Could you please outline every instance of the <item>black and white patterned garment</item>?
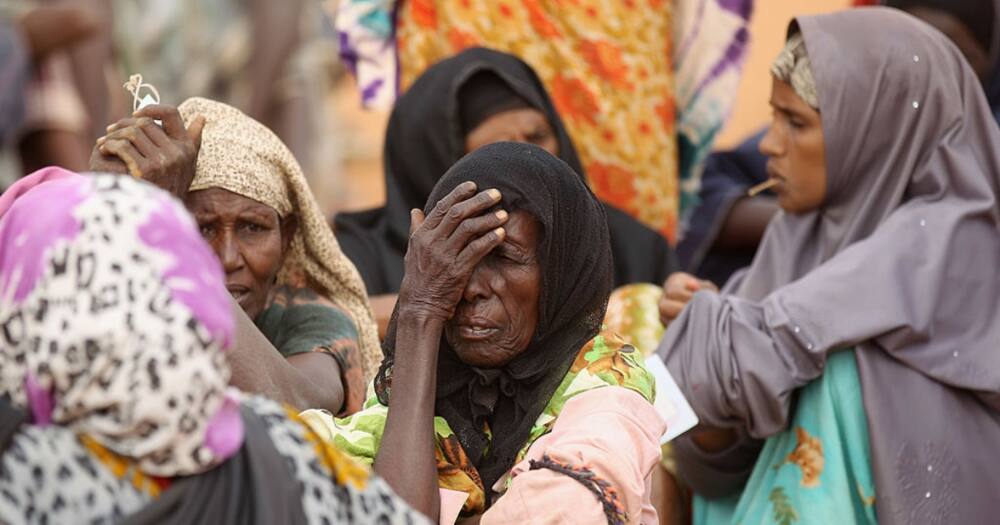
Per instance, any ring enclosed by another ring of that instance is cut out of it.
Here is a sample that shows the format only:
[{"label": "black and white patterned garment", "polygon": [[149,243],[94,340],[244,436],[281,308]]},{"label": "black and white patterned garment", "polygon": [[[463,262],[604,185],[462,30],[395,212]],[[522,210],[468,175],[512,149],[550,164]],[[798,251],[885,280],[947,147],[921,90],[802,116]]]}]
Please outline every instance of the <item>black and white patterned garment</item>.
[{"label": "black and white patterned garment", "polygon": [[128,477],[118,477],[83,445],[75,433],[63,427],[26,426],[15,436],[0,460],[0,522],[12,524],[29,523],[68,524],[73,523],[115,523],[148,503],[152,497],[137,488]]},{"label": "black and white patterned garment", "polygon": [[[366,469],[320,440],[294,412],[266,399],[245,396],[227,387],[229,370],[223,351],[234,339],[231,300],[225,289],[223,270],[181,204],[154,186],[125,177],[99,175],[84,177],[71,174],[26,190],[0,218],[0,523],[62,524],[136,522],[191,522],[190,516],[220,516],[224,522],[393,523],[426,523]],[[275,520],[270,516],[290,516],[292,520]]]},{"label": "black and white patterned garment", "polygon": [[[0,522],[66,524],[89,523],[116,523],[152,502],[160,492],[154,480],[140,474],[134,465],[105,451],[95,453],[96,447],[85,445],[73,432],[60,427],[26,426],[14,439],[0,460]],[[320,441],[305,424],[290,415],[287,409],[268,399],[247,396],[240,400],[264,422],[273,445],[285,461],[293,475],[286,483],[297,483],[301,489],[302,508],[309,523],[400,524],[424,524],[430,521],[411,509],[380,479],[370,475],[367,469]],[[323,461],[322,456],[333,457],[332,461]]]},{"label": "black and white patterned garment", "polygon": [[198,473],[217,464],[239,447],[239,429],[232,429],[233,439],[223,446],[208,438],[227,420],[225,392],[230,374],[223,351],[235,332],[222,269],[181,204],[152,185],[121,177],[97,175],[47,182],[19,197],[0,222],[0,395],[8,395],[14,405],[31,410],[37,423],[59,425],[89,436],[115,452],[135,459],[147,474],[170,477]]},{"label": "black and white patterned garment", "polygon": [[323,440],[302,420],[271,400],[256,396],[244,399],[244,406],[248,406],[265,422],[272,442],[277,450],[285,459],[303,489],[302,504],[310,523],[372,523],[417,524],[430,523],[427,518],[409,508],[382,479],[371,474],[367,468]]}]

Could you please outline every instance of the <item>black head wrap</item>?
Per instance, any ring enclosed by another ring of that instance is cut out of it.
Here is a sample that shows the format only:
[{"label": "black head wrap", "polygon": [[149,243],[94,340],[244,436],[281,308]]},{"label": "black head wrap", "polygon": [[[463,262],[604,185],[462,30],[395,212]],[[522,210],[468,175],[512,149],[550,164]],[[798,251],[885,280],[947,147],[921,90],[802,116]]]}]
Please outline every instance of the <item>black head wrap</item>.
[{"label": "black head wrap", "polygon": [[482,71],[469,78],[461,87],[459,92],[461,129],[465,137],[487,119],[499,113],[513,109],[530,108],[533,107],[514,91],[507,83],[494,73],[489,71]]},{"label": "black head wrap", "polygon": [[[388,123],[384,155],[386,202],[385,207],[354,213],[338,214],[333,227],[342,250],[358,269],[370,295],[397,293],[402,280],[404,257],[407,245],[411,209],[423,207],[439,178],[465,154],[465,132],[462,125],[466,104],[480,106],[481,96],[494,97],[488,86],[505,86],[498,96],[510,101],[511,95],[545,115],[555,134],[559,149],[558,156],[582,178],[584,171],[572,141],[542,83],[531,67],[513,55],[484,48],[472,48],[428,68],[396,102]],[[614,283],[618,285],[634,282],[662,283],[671,270],[677,269],[672,252],[663,237],[611,205],[606,205],[615,262]],[[483,114],[469,109],[469,121],[474,120],[472,113]]]},{"label": "black head wrap", "polygon": [[[542,229],[537,252],[542,270],[538,326],[528,349],[501,369],[483,370],[464,365],[442,337],[438,364],[436,413],[446,419],[481,477],[489,495],[489,489],[514,464],[515,456],[529,438],[529,431],[569,369],[580,349],[599,332],[612,286],[612,261],[604,208],[571,167],[535,145],[503,142],[478,148],[453,166],[435,187],[424,209],[429,213],[435,204],[463,181],[474,181],[480,189],[497,188],[502,194],[501,206],[508,211],[524,210],[536,218]],[[376,378],[376,391],[382,403],[387,404],[395,350],[395,322],[393,318],[384,346],[385,360]],[[488,422],[493,435],[492,443],[487,442],[482,423]]]},{"label": "black head wrap", "polygon": [[933,9],[953,16],[968,28],[971,34],[987,53],[991,52],[993,45],[993,36],[995,20],[995,0],[885,0],[883,5],[903,10],[910,10],[916,8],[924,8]]}]

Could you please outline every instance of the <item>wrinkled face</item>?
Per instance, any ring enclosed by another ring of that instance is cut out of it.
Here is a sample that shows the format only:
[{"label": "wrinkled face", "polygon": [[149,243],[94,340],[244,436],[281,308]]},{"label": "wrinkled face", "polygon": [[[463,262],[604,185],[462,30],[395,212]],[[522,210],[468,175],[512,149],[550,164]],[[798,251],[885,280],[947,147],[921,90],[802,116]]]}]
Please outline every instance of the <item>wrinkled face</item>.
[{"label": "wrinkled face", "polygon": [[519,108],[498,113],[488,118],[471,131],[466,137],[466,154],[482,146],[503,141],[529,143],[539,146],[556,156],[559,154],[557,138],[551,126],[543,113],[537,110],[528,108]]},{"label": "wrinkled face", "polygon": [[210,188],[189,193],[186,204],[198,224],[203,236],[213,249],[225,270],[227,290],[251,319],[256,318],[267,306],[270,293],[289,247],[295,231],[295,222],[291,220],[281,221],[276,210],[259,202],[220,188]]},{"label": "wrinkled face", "polygon": [[824,137],[820,114],[799,97],[788,83],[774,77],[770,103],[773,109],[773,121],[767,133],[760,143],[760,152],[768,157],[767,172],[770,179],[778,181],[772,190],[777,194],[779,206],[788,213],[799,214],[816,210],[823,204],[827,189],[827,179]]},{"label": "wrinkled face", "polygon": [[541,229],[537,220],[527,212],[517,210],[512,212],[505,228],[507,233],[503,244],[495,249],[477,265],[464,291],[462,299],[457,306],[455,316],[448,322],[445,332],[446,339],[464,364],[480,368],[500,368],[525,351],[532,340],[538,324],[540,291],[542,276],[537,250]]},{"label": "wrinkled face", "polygon": [[929,24],[947,36],[959,49],[971,66],[980,80],[985,81],[990,72],[989,50],[983,48],[968,27],[956,17],[951,14],[941,10],[922,6],[916,6],[906,10],[907,12]]}]

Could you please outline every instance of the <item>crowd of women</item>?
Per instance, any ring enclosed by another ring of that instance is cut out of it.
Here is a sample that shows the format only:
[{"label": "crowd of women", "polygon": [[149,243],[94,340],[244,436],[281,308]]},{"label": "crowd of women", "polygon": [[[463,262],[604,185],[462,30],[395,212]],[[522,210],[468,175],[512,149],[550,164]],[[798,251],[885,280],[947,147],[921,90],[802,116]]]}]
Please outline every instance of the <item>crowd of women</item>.
[{"label": "crowd of women", "polygon": [[[386,205],[377,209],[324,218],[295,156],[271,129],[232,106],[197,96],[175,106],[154,104],[112,124],[93,147],[88,174],[51,166],[23,178],[0,195],[0,522],[9,523],[891,523],[990,523],[1000,484],[1000,464],[990,453],[1000,442],[1000,133],[994,108],[1000,35],[992,2],[911,2],[795,18],[788,26],[786,45],[771,66],[773,122],[749,150],[710,157],[701,199],[676,256],[663,227],[595,190],[548,85],[525,60],[501,50],[473,47],[441,59],[416,76],[393,106],[385,143]],[[700,421],[696,427],[664,446],[663,384],[647,361],[662,360]],[[957,4],[987,6],[991,12],[953,10]],[[747,197],[747,188],[761,181],[768,191]]]}]

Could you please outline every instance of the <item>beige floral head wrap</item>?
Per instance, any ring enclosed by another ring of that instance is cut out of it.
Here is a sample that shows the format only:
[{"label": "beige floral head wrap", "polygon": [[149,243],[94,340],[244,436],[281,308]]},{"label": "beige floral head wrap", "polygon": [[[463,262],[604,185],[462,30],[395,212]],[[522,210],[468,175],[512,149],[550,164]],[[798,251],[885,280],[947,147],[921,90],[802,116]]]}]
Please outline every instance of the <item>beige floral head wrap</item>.
[{"label": "beige floral head wrap", "polygon": [[290,151],[272,131],[234,107],[216,101],[195,97],[185,101],[178,108],[187,126],[198,114],[207,118],[191,191],[213,188],[221,188],[265,204],[275,209],[281,218],[294,214],[298,220],[298,228],[290,246],[290,251],[278,276],[278,283],[313,287],[348,310],[357,324],[366,382],[373,377],[382,359],[375,322],[362,281],[355,267],[342,253],[329,226],[321,213],[299,165]]},{"label": "beige floral head wrap", "polygon": [[787,41],[785,46],[771,66],[771,72],[777,78],[791,85],[796,94],[811,107],[818,111],[819,107],[816,85],[806,47],[801,33],[795,33]]}]

